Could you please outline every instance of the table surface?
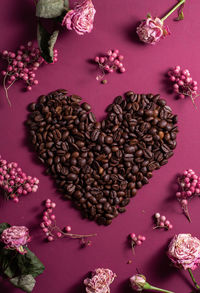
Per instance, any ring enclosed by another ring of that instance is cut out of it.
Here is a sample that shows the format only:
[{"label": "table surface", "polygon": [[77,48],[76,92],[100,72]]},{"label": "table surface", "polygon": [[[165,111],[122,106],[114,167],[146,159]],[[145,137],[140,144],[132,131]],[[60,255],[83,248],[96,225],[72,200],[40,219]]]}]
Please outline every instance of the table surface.
[{"label": "table surface", "polygon": [[[60,60],[54,65],[45,65],[36,72],[40,84],[34,87],[33,92],[23,92],[21,81],[14,85],[8,92],[12,103],[12,109],[7,103],[2,86],[0,89],[0,132],[1,136],[0,155],[9,161],[17,161],[27,174],[37,176],[40,180],[38,192],[22,197],[18,205],[11,201],[0,200],[0,222],[8,222],[12,225],[26,225],[30,230],[32,241],[29,246],[46,266],[44,273],[38,277],[34,293],[84,293],[83,280],[88,272],[98,267],[110,268],[118,275],[111,287],[111,293],[130,292],[128,278],[138,270],[146,276],[150,283],[177,293],[184,293],[192,291],[192,285],[187,272],[177,270],[170,265],[166,255],[167,245],[175,233],[189,233],[200,238],[199,223],[199,198],[192,200],[190,207],[192,218],[191,225],[183,215],[179,205],[175,198],[176,187],[175,180],[177,174],[187,168],[191,168],[199,173],[199,152],[200,142],[198,136],[200,132],[199,113],[200,105],[197,100],[198,111],[194,108],[190,100],[176,100],[173,94],[170,94],[167,85],[165,75],[169,68],[177,65],[190,70],[194,79],[200,82],[198,78],[200,74],[199,59],[200,44],[199,25],[200,1],[186,1],[184,10],[185,20],[178,22],[173,21],[175,14],[166,20],[172,34],[155,46],[145,45],[138,41],[135,31],[138,22],[150,12],[154,15],[161,17],[175,4],[175,0],[162,1],[158,0],[145,1],[139,0],[93,0],[97,12],[92,33],[81,36],[71,31],[61,33],[56,44]],[[127,212],[116,218],[110,226],[105,227],[81,218],[79,212],[71,207],[70,202],[63,201],[60,194],[56,191],[52,180],[44,174],[44,166],[38,163],[36,156],[29,148],[24,123],[27,117],[27,105],[36,100],[39,95],[44,94],[59,88],[64,88],[83,97],[83,100],[89,102],[98,119],[102,119],[106,107],[118,95],[130,90],[140,93],[160,93],[180,119],[178,123],[180,132],[177,139],[178,144],[174,155],[165,166],[155,173],[149,184],[142,188],[127,208]],[[36,38],[36,21],[33,1],[21,0],[1,0],[0,18],[1,36],[0,50],[6,49],[15,50],[20,45]],[[43,233],[39,227],[42,210],[42,201],[50,197],[57,205],[55,212],[60,227],[70,224],[74,233],[98,233],[91,247],[80,250],[78,240],[61,239],[51,243],[43,242]],[[123,75],[115,73],[108,75],[108,84],[102,85],[96,79],[96,67],[89,62],[90,59],[113,48],[118,48],[125,57],[124,64],[127,70]],[[168,217],[175,227],[170,231],[152,230],[152,215],[158,211]],[[141,247],[136,247],[135,257],[127,243],[127,236],[130,232],[145,235],[147,239]],[[22,291],[14,288],[9,283],[0,281],[0,292],[17,293]],[[194,273],[199,280],[199,268]],[[132,259],[132,264],[127,264],[128,259]]]}]

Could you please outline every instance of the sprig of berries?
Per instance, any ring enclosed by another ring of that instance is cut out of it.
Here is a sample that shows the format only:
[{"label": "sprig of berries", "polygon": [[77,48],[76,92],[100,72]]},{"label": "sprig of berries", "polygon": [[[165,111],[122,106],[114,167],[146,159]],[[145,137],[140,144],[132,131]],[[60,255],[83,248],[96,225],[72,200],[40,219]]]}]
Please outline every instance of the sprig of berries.
[{"label": "sprig of berries", "polygon": [[168,75],[170,80],[173,84],[173,88],[174,92],[178,94],[179,98],[183,99],[186,97],[190,97],[195,107],[195,100],[199,95],[197,92],[198,88],[197,85],[197,81],[194,81],[192,78],[190,73],[188,69],[181,70],[181,67],[177,65],[175,68],[169,70]]},{"label": "sprig of berries", "polygon": [[66,237],[74,239],[79,239],[80,241],[81,247],[89,246],[93,243],[89,240],[86,239],[97,235],[98,234],[90,234],[86,235],[74,234],[70,233],[72,229],[71,226],[68,225],[62,229],[56,225],[56,217],[54,213],[53,214],[53,210],[56,206],[56,203],[49,199],[48,198],[45,202],[45,209],[43,213],[43,220],[40,225],[42,229],[45,234],[47,240],[50,242],[56,239],[57,238],[62,238]]},{"label": "sprig of berries", "polygon": [[154,218],[156,226],[152,229],[154,229],[162,228],[166,230],[170,230],[174,227],[173,226],[170,222],[171,221],[167,220],[166,216],[162,215],[159,215],[161,214],[157,212],[156,214],[155,212]]},{"label": "sprig of berries", "polygon": [[[1,57],[7,61],[7,69],[0,73],[4,76],[3,80],[3,84],[7,100],[11,107],[11,103],[8,96],[8,90],[16,81],[21,79],[25,82],[26,86],[25,85],[26,90],[31,91],[33,86],[39,83],[37,79],[35,79],[36,74],[35,73],[40,66],[43,62],[47,64],[42,57],[39,48],[33,46],[33,42],[28,42],[27,45],[21,45],[17,51],[13,52],[5,50],[2,52]],[[54,64],[57,60],[58,53],[57,55],[57,50],[54,50]]]},{"label": "sprig of berries", "polygon": [[135,254],[135,250],[134,249],[136,245],[140,246],[146,239],[146,237],[141,235],[136,236],[136,234],[134,233],[130,233],[129,236],[129,238],[131,242],[131,246],[133,254],[133,255]]},{"label": "sprig of berries", "polygon": [[126,70],[122,62],[122,61],[124,58],[124,56],[119,54],[119,50],[117,49],[114,50],[109,50],[105,55],[101,56],[96,56],[94,60],[98,65],[99,67],[100,73],[101,74],[97,75],[96,79],[102,81],[100,82],[104,84],[108,82],[107,81],[104,77],[106,73],[112,73],[115,71],[117,71],[121,73],[124,73]]},{"label": "sprig of berries", "polygon": [[16,162],[13,162],[9,163],[5,160],[0,157],[0,186],[4,191],[7,198],[13,199],[14,202],[18,203],[19,201],[19,196],[22,195],[26,195],[31,192],[36,192],[38,188],[39,181],[40,180],[35,177],[27,176],[18,165]]},{"label": "sprig of berries", "polygon": [[200,177],[197,175],[195,173],[192,169],[187,169],[189,170],[185,170],[182,175],[178,178],[179,191],[176,193],[176,197],[177,199],[180,203],[184,213],[190,223],[191,221],[191,219],[189,214],[188,205],[188,200],[189,200],[196,195],[200,195]]}]

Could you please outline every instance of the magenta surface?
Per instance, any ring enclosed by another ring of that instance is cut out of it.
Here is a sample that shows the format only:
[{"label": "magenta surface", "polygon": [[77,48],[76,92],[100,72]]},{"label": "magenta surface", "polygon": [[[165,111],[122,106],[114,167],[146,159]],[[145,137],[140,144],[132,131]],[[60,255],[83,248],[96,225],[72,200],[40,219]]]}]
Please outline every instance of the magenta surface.
[{"label": "magenta surface", "polygon": [[[200,1],[187,1],[184,8],[185,20],[180,22],[173,21],[175,14],[166,21],[170,28],[172,34],[155,46],[145,45],[139,42],[135,34],[136,24],[149,13],[161,17],[177,2],[172,0],[167,1],[123,0],[93,0],[97,12],[93,32],[84,36],[79,36],[74,32],[61,32],[56,46],[59,54],[59,61],[54,65],[45,65],[36,72],[40,84],[34,87],[32,92],[25,93],[20,89],[24,86],[19,82],[10,89],[9,93],[12,104],[12,108],[7,104],[2,86],[0,90],[0,155],[9,161],[17,161],[25,172],[40,179],[39,191],[22,197],[19,204],[9,201],[0,200],[0,222],[8,222],[12,225],[27,225],[33,238],[30,247],[42,261],[46,268],[43,274],[38,277],[34,293],[84,293],[83,280],[89,271],[98,267],[110,268],[118,275],[111,287],[111,293],[131,292],[127,279],[138,270],[147,276],[150,283],[177,293],[184,293],[192,291],[192,285],[187,273],[170,267],[166,254],[167,245],[172,236],[177,233],[189,233],[200,238],[199,221],[200,198],[192,200],[190,207],[192,218],[191,225],[183,215],[179,205],[175,199],[176,186],[174,181],[177,174],[187,168],[192,168],[198,175],[200,163],[200,142],[199,138],[200,128],[200,104],[197,100],[198,110],[195,110],[190,100],[175,100],[174,95],[169,94],[165,74],[170,67],[177,65],[189,69],[194,79],[200,83],[200,35],[199,31],[200,23],[199,13],[200,9]],[[27,144],[27,138],[24,123],[27,117],[27,105],[38,98],[38,96],[60,88],[67,88],[70,94],[75,93],[91,104],[92,108],[98,119],[102,119],[106,107],[117,96],[131,89],[138,93],[160,93],[167,101],[179,118],[178,144],[174,155],[165,166],[156,172],[148,185],[142,188],[128,206],[126,213],[117,217],[109,227],[99,226],[95,223],[81,218],[79,212],[72,208],[70,203],[62,200],[60,194],[56,192],[53,181],[44,174],[44,166],[39,163]],[[20,45],[36,37],[36,21],[34,15],[34,1],[1,0],[0,20],[1,34],[0,49],[14,50]],[[57,203],[56,214],[58,223],[61,227],[70,224],[74,233],[99,233],[93,240],[93,246],[80,250],[78,240],[61,239],[51,243],[43,243],[43,234],[39,227],[42,208],[41,202],[49,197]],[[115,73],[108,75],[108,84],[102,85],[96,80],[97,68],[88,61],[98,54],[117,47],[125,57],[124,64],[127,70],[123,75]],[[167,216],[174,226],[173,231],[152,230],[152,215],[158,211]],[[147,239],[141,247],[136,247],[135,257],[127,244],[127,236],[130,232],[145,235]],[[0,292],[13,293],[22,292],[7,283],[0,281]],[[193,273],[200,280],[199,268]],[[131,259],[133,264],[126,264]]]}]

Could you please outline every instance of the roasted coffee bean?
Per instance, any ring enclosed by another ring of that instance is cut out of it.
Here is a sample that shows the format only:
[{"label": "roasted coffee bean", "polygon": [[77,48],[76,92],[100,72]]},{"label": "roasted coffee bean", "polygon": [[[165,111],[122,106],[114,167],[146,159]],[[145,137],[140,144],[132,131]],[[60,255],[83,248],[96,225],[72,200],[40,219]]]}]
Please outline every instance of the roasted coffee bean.
[{"label": "roasted coffee bean", "polygon": [[80,209],[85,217],[91,220],[95,220],[100,224],[109,225],[118,214],[125,211],[124,207],[143,185],[147,184],[152,175],[152,171],[161,168],[173,154],[173,150],[176,146],[177,124],[177,116],[173,114],[171,109],[167,106],[165,101],[160,99],[159,95],[138,95],[130,91],[126,93],[124,100],[122,96],[115,97],[114,103],[107,107],[108,116],[101,122],[96,122],[95,116],[91,111],[91,106],[87,103],[81,103],[81,97],[76,95],[66,96],[67,92],[63,90],[58,90],[46,96],[41,96],[37,103],[31,104],[30,109],[31,113],[28,119],[27,124],[30,130],[31,139],[41,161],[46,163],[48,167],[48,173],[52,173],[56,180],[59,190],[65,193],[64,197],[73,200],[76,208]]}]

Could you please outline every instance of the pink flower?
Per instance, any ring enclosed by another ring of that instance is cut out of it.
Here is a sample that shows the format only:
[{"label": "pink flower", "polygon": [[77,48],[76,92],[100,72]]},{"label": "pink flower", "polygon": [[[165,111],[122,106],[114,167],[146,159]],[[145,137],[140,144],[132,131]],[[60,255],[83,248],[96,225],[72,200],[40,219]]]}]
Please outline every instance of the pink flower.
[{"label": "pink flower", "polygon": [[89,293],[110,293],[110,287],[109,289],[110,284],[114,281],[114,279],[116,276],[116,274],[112,272],[112,271],[108,269],[99,268],[95,270],[92,275],[92,278],[88,278],[84,280],[84,284],[86,285],[86,292]]},{"label": "pink flower", "polygon": [[191,269],[193,270],[196,269],[200,262],[200,241],[197,237],[192,237],[191,234],[180,234],[174,236],[170,243],[168,251],[168,256],[172,262],[173,262],[176,267],[186,269],[184,270]]},{"label": "pink flower", "polygon": [[96,11],[92,2],[92,0],[84,0],[82,3],[77,5],[74,9],[75,10],[69,10],[65,16],[62,22],[63,27],[64,25],[69,30],[75,29],[73,30],[75,30],[77,34],[82,35],[87,32],[89,33],[91,32],[93,28],[94,16],[96,12]]},{"label": "pink flower", "polygon": [[137,27],[136,31],[141,41],[145,42],[146,43],[154,45],[155,44],[160,41],[160,39],[170,34],[170,32],[168,26],[164,26],[164,25],[163,21],[159,18],[157,17],[153,19],[152,17],[148,17],[146,20],[142,21],[140,25]]},{"label": "pink flower", "polygon": [[146,280],[145,276],[140,274],[137,274],[133,276],[129,279],[130,281],[130,282],[132,289],[138,292],[142,292],[144,288],[145,283],[146,285]]},{"label": "pink flower", "polygon": [[26,253],[26,250],[24,250],[23,246],[30,242],[29,229],[24,226],[13,226],[11,227],[6,229],[2,232],[0,240],[5,244],[6,244],[5,248],[10,249],[16,249],[19,253],[24,254]]}]

